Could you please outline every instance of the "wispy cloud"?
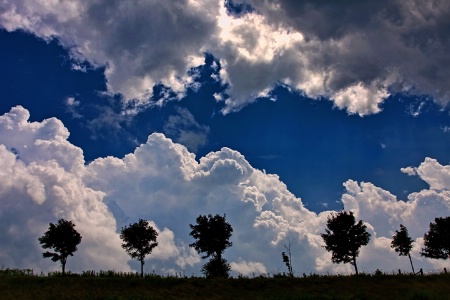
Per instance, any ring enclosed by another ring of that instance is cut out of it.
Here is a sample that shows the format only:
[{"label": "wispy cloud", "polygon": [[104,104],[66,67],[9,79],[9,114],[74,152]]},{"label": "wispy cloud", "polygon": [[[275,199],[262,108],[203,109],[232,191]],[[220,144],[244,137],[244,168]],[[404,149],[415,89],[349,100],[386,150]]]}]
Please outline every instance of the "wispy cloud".
[{"label": "wispy cloud", "polygon": [[176,142],[182,144],[187,147],[190,151],[197,152],[198,149],[206,144],[208,139],[208,135],[210,130],[208,126],[199,124],[195,119],[195,117],[185,108],[177,108],[177,114],[169,116],[165,124],[163,129],[165,134],[170,137]]},{"label": "wispy cloud", "polygon": [[74,119],[75,118],[79,119],[83,117],[78,111],[78,109],[80,105],[81,102],[73,97],[67,97],[65,101],[66,109],[71,115]]}]

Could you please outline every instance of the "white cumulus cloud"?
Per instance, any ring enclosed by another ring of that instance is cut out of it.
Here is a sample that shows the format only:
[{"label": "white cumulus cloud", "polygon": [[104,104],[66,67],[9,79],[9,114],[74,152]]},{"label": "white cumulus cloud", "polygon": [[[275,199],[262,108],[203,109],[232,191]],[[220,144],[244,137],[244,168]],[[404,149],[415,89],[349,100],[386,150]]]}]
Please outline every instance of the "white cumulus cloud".
[{"label": "white cumulus cloud", "polygon": [[236,272],[245,276],[253,274],[263,274],[267,273],[267,271],[265,267],[262,263],[256,262],[248,262],[242,261],[244,262],[232,262],[230,265],[232,270]]},{"label": "white cumulus cloud", "polygon": [[59,120],[50,119],[39,122],[28,122],[29,112],[21,107],[15,107],[8,113],[0,117],[0,220],[0,226],[3,233],[0,254],[1,263],[7,267],[30,268],[40,270],[60,269],[58,265],[42,258],[43,251],[37,240],[48,228],[50,222],[55,223],[58,219],[63,218],[73,221],[82,236],[82,243],[74,257],[68,260],[68,269],[75,271],[94,269],[115,269],[130,270],[126,256],[120,246],[120,240],[116,230],[116,221],[103,201],[105,194],[100,191],[95,191],[85,185],[80,176],[84,168],[84,160],[80,149],[67,142],[68,132]]},{"label": "white cumulus cloud", "polygon": [[[58,119],[49,119],[38,122],[28,122],[29,112],[21,106],[0,117],[0,226],[3,233],[0,243],[0,262],[5,266],[49,270],[58,269],[57,265],[41,257],[42,250],[37,240],[46,230],[49,222],[56,222],[60,217],[72,220],[83,237],[79,250],[68,262],[68,269],[76,271],[91,269],[112,269],[125,271],[138,268],[137,262],[130,260],[121,246],[118,229],[141,218],[149,220],[159,233],[159,245],[148,258],[145,271],[184,271],[198,275],[202,261],[199,256],[189,245],[194,240],[189,236],[190,226],[200,214],[224,214],[234,229],[231,241],[234,245],[226,250],[224,256],[231,264],[235,274],[270,273],[286,271],[281,256],[285,244],[290,243],[295,274],[314,272],[353,272],[350,265],[332,265],[330,253],[326,252],[320,235],[325,230],[327,218],[333,211],[325,211],[319,214],[309,211],[298,198],[291,193],[277,175],[268,174],[252,167],[242,154],[227,147],[198,159],[187,148],[170,140],[162,134],[151,134],[146,142],[122,158],[111,157],[99,158],[86,165],[81,150],[66,141],[69,133]],[[417,174],[430,184],[430,189],[410,194],[404,201],[374,184],[349,180],[343,184],[346,190],[342,197],[345,209],[353,211],[357,219],[363,220],[372,236],[370,243],[362,249],[358,262],[360,271],[410,269],[407,259],[398,256],[390,247],[390,239],[401,223],[405,225],[416,242],[412,254],[416,267],[431,270],[443,267],[443,262],[422,258],[420,252],[424,234],[435,217],[450,216],[450,194],[446,171],[448,167],[428,158],[417,168]]]}]

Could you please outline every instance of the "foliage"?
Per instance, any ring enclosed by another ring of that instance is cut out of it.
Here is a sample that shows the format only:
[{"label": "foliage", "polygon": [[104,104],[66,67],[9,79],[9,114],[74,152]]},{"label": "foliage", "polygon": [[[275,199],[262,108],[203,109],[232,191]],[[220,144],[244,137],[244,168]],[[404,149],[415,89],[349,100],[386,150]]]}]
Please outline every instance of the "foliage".
[{"label": "foliage", "polygon": [[82,236],[74,229],[75,225],[70,221],[60,219],[57,224],[50,223],[48,231],[43,236],[38,239],[40,243],[44,249],[52,249],[56,252],[46,252],[42,254],[44,258],[50,257],[54,262],[60,261],[62,266],[62,274],[65,275],[65,266],[67,261],[68,255],[73,256],[73,254],[77,249],[77,245],[81,242]]},{"label": "foliage", "polygon": [[399,253],[400,256],[407,256],[410,252],[412,248],[413,240],[409,235],[408,232],[407,228],[401,224],[400,225],[400,231],[396,231],[392,239],[391,246],[395,251]]},{"label": "foliage", "polygon": [[196,225],[189,225],[192,230],[189,234],[198,241],[196,241],[188,246],[193,247],[200,253],[206,253],[202,258],[204,259],[213,256],[220,257],[225,249],[232,246],[232,242],[228,242],[233,230],[230,224],[226,222],[226,215],[222,216],[218,215],[213,216],[210,214],[207,216],[200,215],[196,220]]},{"label": "foliage", "polygon": [[391,246],[395,251],[399,253],[400,256],[408,256],[410,261],[413,272],[414,273],[415,273],[410,254],[411,248],[412,250],[414,240],[409,236],[407,228],[401,224],[400,225],[400,231],[396,231],[392,239]]},{"label": "foliage", "polygon": [[282,255],[283,262],[285,263],[288,269],[288,273],[291,274],[292,270],[291,272],[291,267],[290,263],[289,258],[284,251],[283,251],[281,255]]},{"label": "foliage", "polygon": [[[292,261],[291,255],[290,242],[287,246],[286,243],[284,246],[286,250],[286,252],[283,251],[282,253],[282,257],[283,261],[286,265],[288,269],[288,273],[291,277],[293,276]],[[287,251],[287,255],[286,253]]]},{"label": "foliage", "polygon": [[219,258],[215,256],[204,265],[203,265],[201,270],[204,275],[209,278],[228,278],[231,267],[224,258]]},{"label": "foliage", "polygon": [[430,223],[430,227],[428,232],[424,236],[424,246],[425,246],[422,250],[421,255],[429,258],[438,259],[448,259],[450,256],[450,216],[443,218],[435,218],[435,223]]},{"label": "foliage", "polygon": [[[199,254],[205,253],[202,257],[203,259],[211,257],[210,262],[202,268],[202,272],[209,277],[224,277],[223,271],[226,271],[228,278],[228,273],[229,269],[226,260],[222,260],[222,254],[226,248],[233,246],[229,240],[233,231],[232,227],[226,220],[226,215],[222,216],[218,215],[213,216],[210,214],[207,216],[200,215],[196,220],[196,225],[189,225],[192,230],[190,234],[197,241],[188,246],[195,248]],[[216,271],[219,273],[214,273]]]},{"label": "foliage", "polygon": [[344,211],[336,214],[332,214],[328,217],[326,233],[322,234],[321,235],[326,245],[324,246],[326,250],[332,252],[332,263],[351,263],[354,267],[357,275],[358,271],[356,262],[356,258],[359,254],[359,248],[362,246],[367,245],[370,239],[370,234],[366,231],[366,227],[361,220],[355,224],[355,218],[352,212]]},{"label": "foliage", "polygon": [[154,228],[150,226],[147,220],[139,219],[138,223],[133,223],[128,226],[122,227],[120,237],[123,241],[122,246],[124,248],[131,258],[136,259],[141,262],[141,277],[143,277],[143,268],[145,257],[152,252],[152,251],[158,244],[156,241],[158,234]]},{"label": "foliage", "polygon": [[12,269],[8,268],[4,269],[3,266],[0,270],[0,276],[33,276],[35,275],[33,270],[31,269],[20,269],[14,268]]}]

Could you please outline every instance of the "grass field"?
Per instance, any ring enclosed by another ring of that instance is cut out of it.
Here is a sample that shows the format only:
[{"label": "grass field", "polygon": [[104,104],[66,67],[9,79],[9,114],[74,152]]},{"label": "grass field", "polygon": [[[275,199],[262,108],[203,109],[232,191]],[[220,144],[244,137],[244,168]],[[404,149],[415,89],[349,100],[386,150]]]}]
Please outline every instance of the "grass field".
[{"label": "grass field", "polygon": [[267,277],[218,279],[165,277],[150,275],[143,279],[133,274],[127,274],[110,272],[96,273],[70,274],[64,277],[56,274],[45,276],[36,276],[24,271],[13,271],[7,272],[3,269],[0,273],[0,299],[450,299],[450,275],[446,274],[421,276],[407,275],[369,275],[349,276],[329,275],[325,276],[313,275],[300,278],[280,277]]}]

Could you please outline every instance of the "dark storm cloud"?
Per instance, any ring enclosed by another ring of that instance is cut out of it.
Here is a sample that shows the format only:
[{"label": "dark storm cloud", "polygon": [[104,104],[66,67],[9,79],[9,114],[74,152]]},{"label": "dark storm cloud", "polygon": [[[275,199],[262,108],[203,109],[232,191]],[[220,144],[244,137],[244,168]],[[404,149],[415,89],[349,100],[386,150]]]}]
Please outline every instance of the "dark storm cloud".
[{"label": "dark storm cloud", "polygon": [[[273,24],[290,27],[302,33],[307,40],[319,40],[323,46],[330,42],[339,45],[334,49],[321,48],[325,51],[318,51],[315,60],[317,68],[325,68],[332,71],[326,85],[331,91],[338,91],[359,83],[367,86],[373,83],[381,84],[395,92],[405,91],[415,94],[429,94],[435,97],[438,102],[445,105],[450,101],[449,89],[450,59],[447,54],[450,48],[450,3],[446,1],[305,1],[284,0],[271,1],[243,1],[253,6]],[[331,57],[327,50],[332,50]]]},{"label": "dark storm cloud", "polygon": [[109,93],[121,93],[126,101],[136,99],[142,104],[149,103],[155,85],[161,84],[171,88],[171,93],[163,94],[158,104],[163,104],[167,98],[184,98],[187,89],[198,86],[195,75],[189,72],[191,68],[204,64],[204,53],[209,53],[220,61],[221,68],[218,77],[227,88],[224,113],[236,111],[260,97],[270,97],[270,91],[278,84],[282,83],[313,98],[328,97],[338,107],[354,114],[365,115],[379,112],[381,103],[392,93],[401,92],[418,95],[430,95],[443,106],[450,100],[450,58],[447,54],[449,49],[450,3],[446,1],[319,1],[268,0],[224,1],[215,0],[151,1],[100,1],[60,2],[51,5],[46,1],[8,1],[4,3],[0,23],[7,30],[24,29],[46,39],[56,38],[71,51],[73,57],[81,61],[85,60],[96,66],[104,66]]}]

